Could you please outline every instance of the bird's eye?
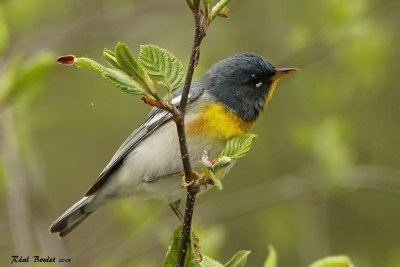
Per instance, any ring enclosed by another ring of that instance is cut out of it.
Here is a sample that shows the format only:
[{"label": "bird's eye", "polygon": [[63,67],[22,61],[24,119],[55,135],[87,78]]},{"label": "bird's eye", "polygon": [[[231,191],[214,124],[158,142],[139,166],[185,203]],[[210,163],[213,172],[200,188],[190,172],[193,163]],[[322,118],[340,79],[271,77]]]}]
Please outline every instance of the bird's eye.
[{"label": "bird's eye", "polygon": [[261,86],[263,82],[262,81],[260,77],[255,74],[252,74],[250,77],[251,81],[254,83],[257,88]]}]

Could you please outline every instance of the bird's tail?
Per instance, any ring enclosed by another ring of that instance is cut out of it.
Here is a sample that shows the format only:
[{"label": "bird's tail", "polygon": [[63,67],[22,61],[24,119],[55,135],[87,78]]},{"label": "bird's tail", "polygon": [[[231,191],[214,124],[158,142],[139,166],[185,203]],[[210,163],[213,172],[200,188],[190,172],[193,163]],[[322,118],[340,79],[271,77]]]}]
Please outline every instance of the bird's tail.
[{"label": "bird's tail", "polygon": [[93,195],[91,196],[86,196],[77,202],[66,211],[58,218],[53,222],[49,229],[51,233],[59,233],[59,237],[63,237],[69,233],[100,206],[95,200]]}]

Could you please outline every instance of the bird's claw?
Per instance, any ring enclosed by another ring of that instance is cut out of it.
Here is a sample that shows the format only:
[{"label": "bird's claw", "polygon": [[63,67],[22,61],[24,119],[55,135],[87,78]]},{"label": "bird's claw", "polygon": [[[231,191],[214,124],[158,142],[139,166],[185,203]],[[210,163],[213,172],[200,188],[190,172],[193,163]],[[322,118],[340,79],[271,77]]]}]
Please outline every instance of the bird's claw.
[{"label": "bird's claw", "polygon": [[191,182],[186,182],[185,178],[183,178],[182,183],[181,182],[182,187],[186,188],[194,184],[195,180],[189,181]]},{"label": "bird's claw", "polygon": [[189,182],[186,181],[185,176],[183,176],[182,185],[182,187],[188,188],[187,187],[191,186],[196,183],[196,184],[201,185],[203,184],[202,181],[204,177],[198,172],[196,171],[192,171],[192,180]]}]

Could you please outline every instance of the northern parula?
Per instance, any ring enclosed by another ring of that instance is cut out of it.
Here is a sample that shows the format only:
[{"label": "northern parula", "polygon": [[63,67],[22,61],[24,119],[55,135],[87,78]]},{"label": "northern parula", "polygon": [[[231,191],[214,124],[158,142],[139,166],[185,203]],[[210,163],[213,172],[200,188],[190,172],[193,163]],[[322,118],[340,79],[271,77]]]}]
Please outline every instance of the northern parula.
[{"label": "northern parula", "polygon": [[[194,168],[206,150],[211,159],[216,158],[230,138],[248,133],[264,107],[270,100],[280,78],[298,70],[294,68],[277,68],[260,56],[252,53],[242,53],[227,58],[213,65],[203,76],[192,82],[185,117],[185,128],[191,164]],[[62,237],[69,233],[88,216],[104,204],[112,200],[133,195],[166,200],[175,211],[181,198],[185,196],[186,191],[181,185],[183,168],[176,129],[171,114],[164,110],[153,108],[145,120],[127,139],[117,151],[108,164],[100,174],[97,180],[82,199],[77,202],[61,215],[50,227],[50,232],[57,233]],[[179,105],[182,89],[178,89],[173,93],[172,104]]]}]

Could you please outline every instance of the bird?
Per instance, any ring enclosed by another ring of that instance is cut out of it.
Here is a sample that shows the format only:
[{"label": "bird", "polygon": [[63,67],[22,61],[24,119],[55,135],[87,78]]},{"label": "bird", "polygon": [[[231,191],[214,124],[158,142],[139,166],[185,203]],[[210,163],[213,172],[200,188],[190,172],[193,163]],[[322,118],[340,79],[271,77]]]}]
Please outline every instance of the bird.
[{"label": "bird", "polygon": [[[300,70],[296,68],[281,68],[275,67],[268,61],[261,56],[254,53],[245,52],[228,57],[211,66],[202,76],[191,83],[185,115],[185,129],[190,162],[195,171],[205,150],[211,159],[217,158],[227,142],[232,138],[248,133],[264,108],[270,101],[279,80],[283,77]],[[154,107],[143,122],[126,140],[120,147],[102,171],[96,181],[83,197],[68,209],[52,223],[49,229],[51,233],[58,233],[60,238],[65,236],[73,230],[85,219],[96,210],[105,204],[114,200],[134,195],[143,199],[158,199],[166,201],[180,218],[179,204],[181,199],[186,195],[186,191],[182,186],[183,166],[180,154],[179,142],[175,124],[170,112]],[[176,90],[172,96],[172,105],[179,106],[181,98],[182,88]]]}]

